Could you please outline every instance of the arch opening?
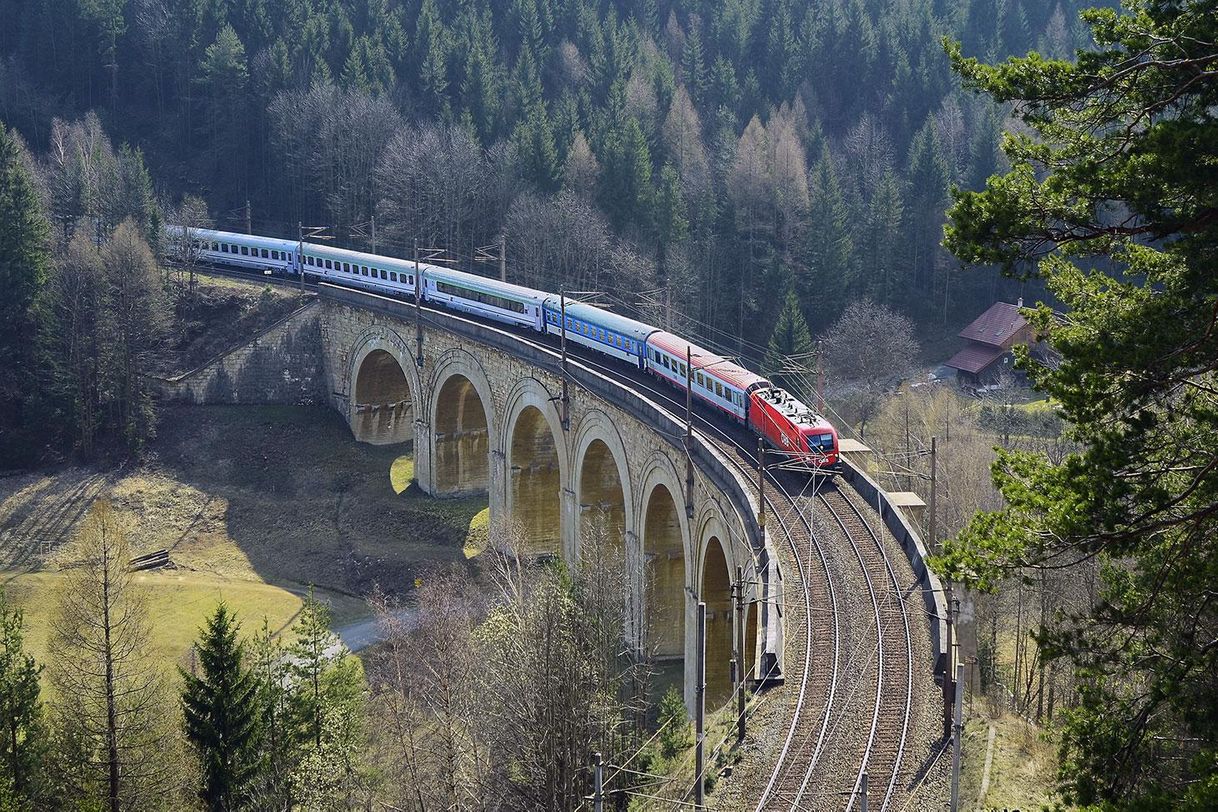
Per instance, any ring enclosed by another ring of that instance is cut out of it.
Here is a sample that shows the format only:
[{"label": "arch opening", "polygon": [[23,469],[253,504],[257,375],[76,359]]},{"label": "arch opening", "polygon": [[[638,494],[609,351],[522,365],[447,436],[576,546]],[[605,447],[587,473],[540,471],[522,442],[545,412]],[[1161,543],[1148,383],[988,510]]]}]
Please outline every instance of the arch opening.
[{"label": "arch opening", "polygon": [[712,537],[707,544],[703,563],[700,593],[701,599],[706,605],[706,639],[705,643],[706,675],[706,703],[709,708],[717,708],[730,698],[732,691],[730,661],[733,655],[733,632],[734,622],[731,595],[731,579],[724,550],[718,537]]},{"label": "arch opening", "polygon": [[580,535],[600,535],[614,546],[625,544],[626,507],[621,475],[611,450],[603,440],[597,439],[590,443],[584,454],[579,467],[579,491]]},{"label": "arch opening", "polygon": [[360,364],[355,377],[352,429],[357,441],[377,445],[387,445],[413,441],[414,410],[409,385],[402,367],[391,353],[378,349],[369,353]]},{"label": "arch opening", "polygon": [[463,375],[454,374],[444,382],[437,397],[435,413],[434,474],[437,496],[459,496],[486,493],[489,487],[490,455],[489,429],[484,405],[473,383]]},{"label": "arch opening", "polygon": [[542,412],[536,406],[523,407],[517,418],[512,430],[508,463],[510,475],[509,504],[510,513],[523,532],[525,552],[535,555],[560,555],[562,542],[561,525],[561,489],[560,462],[554,435]]},{"label": "arch opening", "polygon": [[684,546],[677,504],[668,488],[658,484],[650,493],[644,517],[643,532],[645,607],[644,621],[646,653],[658,660],[676,663],[683,662],[685,630],[684,563]]}]

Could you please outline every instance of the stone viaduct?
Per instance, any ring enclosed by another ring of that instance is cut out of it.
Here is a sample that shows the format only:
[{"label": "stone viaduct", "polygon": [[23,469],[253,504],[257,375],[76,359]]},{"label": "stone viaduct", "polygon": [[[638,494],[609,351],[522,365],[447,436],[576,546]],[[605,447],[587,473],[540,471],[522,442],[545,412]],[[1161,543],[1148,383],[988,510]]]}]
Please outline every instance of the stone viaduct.
[{"label": "stone viaduct", "polygon": [[[517,527],[529,554],[555,556],[575,565],[588,543],[608,544],[608,554],[622,556],[628,575],[626,638],[640,656],[651,658],[669,673],[682,672],[686,703],[692,707],[695,687],[696,606],[701,601],[707,605],[707,707],[715,707],[731,695],[729,668],[737,626],[730,587],[738,566],[744,571],[746,608],[743,632],[746,674],[782,673],[782,624],[775,606],[779,575],[775,557],[766,548],[756,522],[755,484],[714,448],[698,439],[686,455],[683,418],[574,360],[569,364],[569,419],[563,424],[561,355],[515,333],[436,311],[421,311],[421,360],[413,305],[324,285],[316,301],[246,345],[174,381],[163,382],[169,396],[199,402],[327,402],[347,418],[356,440],[375,444],[412,443],[417,486],[437,498],[487,494],[493,534]],[[692,481],[687,481],[687,459],[692,460]]]}]

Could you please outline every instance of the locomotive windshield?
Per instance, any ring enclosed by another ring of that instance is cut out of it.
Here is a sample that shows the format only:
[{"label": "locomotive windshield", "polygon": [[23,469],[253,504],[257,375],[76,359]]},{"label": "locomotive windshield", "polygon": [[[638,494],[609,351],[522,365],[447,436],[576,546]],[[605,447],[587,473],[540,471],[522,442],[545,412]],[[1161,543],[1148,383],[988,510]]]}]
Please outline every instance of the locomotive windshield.
[{"label": "locomotive windshield", "polygon": [[832,452],[834,444],[832,434],[821,434],[817,435],[807,435],[808,451],[825,454]]}]

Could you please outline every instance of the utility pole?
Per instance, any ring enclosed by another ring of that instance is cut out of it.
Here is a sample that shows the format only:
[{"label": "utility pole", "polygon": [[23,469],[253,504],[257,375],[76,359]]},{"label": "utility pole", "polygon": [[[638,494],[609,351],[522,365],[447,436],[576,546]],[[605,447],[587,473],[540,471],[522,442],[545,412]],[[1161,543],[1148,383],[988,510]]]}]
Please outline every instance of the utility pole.
[{"label": "utility pole", "polygon": [[499,236],[499,277],[501,282],[506,282],[506,234],[502,232]]},{"label": "utility pole", "polygon": [[298,221],[298,239],[297,262],[297,268],[299,276],[300,288],[300,292],[303,296],[304,290],[304,265],[302,253],[303,249],[304,230],[302,222]]},{"label": "utility pole", "polygon": [[826,407],[824,391],[824,339],[818,339],[817,362],[817,375],[818,395],[820,403],[819,414],[824,415],[826,411]]},{"label": "utility pole", "polygon": [[696,740],[695,749],[695,808],[704,810],[704,789],[705,785],[704,774],[705,765],[704,752],[705,677],[705,643],[706,621],[706,604],[701,601],[697,604],[696,682],[695,719]]},{"label": "utility pole", "polygon": [[869,779],[869,774],[865,772],[861,774],[859,812],[868,812],[868,801]]},{"label": "utility pole", "polygon": [[686,428],[684,442],[686,458],[686,475],[685,510],[688,518],[692,518],[694,514],[693,497],[693,488],[694,482],[692,456],[692,388],[693,374],[691,345],[687,344],[686,383]]},{"label": "utility pole", "polygon": [[736,665],[737,717],[737,741],[743,742],[745,735],[745,719],[747,668],[745,661],[745,654],[747,642],[745,624],[745,585],[742,566],[737,565],[736,570],[735,591],[736,651],[734,661]]},{"label": "utility pole", "polygon": [[932,436],[930,450],[930,470],[929,538],[927,546],[928,551],[933,552],[937,551],[937,437]]},{"label": "utility pole", "polygon": [[[953,746],[953,752],[950,799],[950,812],[957,812],[959,807],[959,788],[963,723],[962,714],[962,694],[957,694],[955,701],[955,712],[952,726]],[[956,679],[958,683],[963,681],[964,664],[962,663],[956,666]]]},{"label": "utility pole", "polygon": [[[905,466],[908,470],[912,453],[909,423],[909,390],[904,390],[900,392],[904,408],[904,422],[905,456],[906,459]],[[905,490],[910,490],[912,486],[910,474],[906,474],[905,479]]]},{"label": "utility pole", "polygon": [[423,349],[423,335],[421,321],[421,275],[420,270],[418,240],[416,236],[413,241],[413,251],[415,270],[414,276],[415,282],[415,315],[416,337],[416,365],[420,368],[424,366]]},{"label": "utility pole", "polygon": [[758,442],[758,523],[762,538],[762,542],[764,545],[766,518],[764,488],[765,472],[765,451],[764,440],[759,437]]},{"label": "utility pole", "polygon": [[948,736],[951,732],[952,707],[954,686],[953,681],[953,620],[953,601],[950,581],[946,581],[946,599],[945,603],[947,616],[946,621],[946,657],[943,681],[944,735]]},{"label": "utility pole", "polygon": [[565,287],[560,287],[560,314],[561,322],[560,337],[561,359],[561,384],[562,388],[561,397],[561,424],[565,432],[569,429],[568,359],[566,342],[567,326],[565,315]]},{"label": "utility pole", "polygon": [[601,752],[594,753],[594,777],[593,800],[593,812],[603,812],[603,761]]},{"label": "utility pole", "polygon": [[377,250],[376,230],[375,215],[371,215],[370,220],[371,246],[371,253],[376,254]]},{"label": "utility pole", "polygon": [[252,213],[250,201],[247,199],[245,202],[245,219],[246,233],[252,236]]}]

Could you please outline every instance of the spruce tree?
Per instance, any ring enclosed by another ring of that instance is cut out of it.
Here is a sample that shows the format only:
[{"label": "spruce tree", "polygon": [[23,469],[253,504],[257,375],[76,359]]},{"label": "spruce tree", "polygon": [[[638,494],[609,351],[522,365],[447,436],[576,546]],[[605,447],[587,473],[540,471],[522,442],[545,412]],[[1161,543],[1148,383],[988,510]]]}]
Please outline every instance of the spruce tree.
[{"label": "spruce tree", "polygon": [[260,717],[258,681],[244,662],[244,647],[238,640],[239,622],[221,602],[208,620],[196,645],[202,672],[199,676],[182,671],[184,685],[182,693],[186,736],[198,753],[203,779],[200,796],[207,808],[219,812],[239,808],[262,771],[262,763],[259,757]]},{"label": "spruce tree", "polygon": [[1033,382],[1059,406],[1077,450],[1062,457],[1027,451],[1000,452],[992,474],[1007,503],[1001,511],[977,515],[957,539],[947,542],[940,567],[950,578],[988,589],[1031,568],[1057,569],[1098,560],[1099,587],[1077,616],[1050,616],[1035,641],[1045,658],[1066,657],[1074,666],[1077,704],[1059,722],[1065,802],[1107,809],[1213,809],[1218,802],[1218,627],[1214,587],[1218,576],[1218,393],[1215,388],[1218,236],[1216,20],[1211,3],[1165,3],[1130,0],[1127,13],[1108,8],[1084,12],[1096,46],[1069,61],[1048,59],[1034,52],[993,67],[963,56],[957,43],[947,50],[966,83],[1003,103],[1010,102],[1028,129],[1002,142],[1011,170],[986,182],[984,192],[956,191],[945,244],[966,263],[999,264],[1013,276],[1039,275],[1067,316],[1061,319],[1047,303],[1027,312],[1032,325],[1061,355],[1051,364],[1038,363],[1024,350],[1018,356]]},{"label": "spruce tree", "polygon": [[787,358],[794,356],[806,356],[813,352],[814,347],[812,336],[802,312],[798,296],[793,288],[787,291],[783,307],[770,337],[763,367],[773,382],[794,393],[800,393],[803,388],[800,381],[789,375],[781,375],[781,370],[786,366]]},{"label": "spruce tree", "polygon": [[49,230],[42,210],[28,156],[17,135],[0,124],[0,469],[23,463],[30,458],[33,439],[26,418],[34,400],[30,395],[35,389],[34,343],[39,327],[37,299],[46,281],[49,265],[48,244]]},{"label": "spruce tree", "polygon": [[35,803],[46,788],[43,783],[46,734],[40,697],[39,676],[42,669],[24,649],[24,628],[22,611],[9,608],[4,591],[0,589],[0,721],[3,725],[0,735],[0,808],[26,808]]}]

